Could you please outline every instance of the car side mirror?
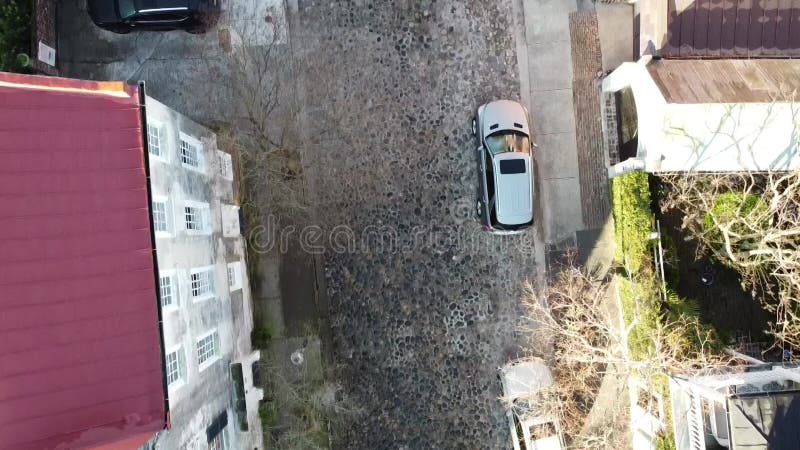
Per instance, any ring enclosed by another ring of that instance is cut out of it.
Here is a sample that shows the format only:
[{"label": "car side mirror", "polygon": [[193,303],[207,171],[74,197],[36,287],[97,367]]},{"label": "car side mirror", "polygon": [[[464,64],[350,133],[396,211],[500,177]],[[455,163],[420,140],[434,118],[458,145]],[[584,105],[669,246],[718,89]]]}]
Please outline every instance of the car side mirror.
[{"label": "car side mirror", "polygon": [[534,143],[536,142],[531,142],[531,148],[537,148],[539,147],[538,144]]}]

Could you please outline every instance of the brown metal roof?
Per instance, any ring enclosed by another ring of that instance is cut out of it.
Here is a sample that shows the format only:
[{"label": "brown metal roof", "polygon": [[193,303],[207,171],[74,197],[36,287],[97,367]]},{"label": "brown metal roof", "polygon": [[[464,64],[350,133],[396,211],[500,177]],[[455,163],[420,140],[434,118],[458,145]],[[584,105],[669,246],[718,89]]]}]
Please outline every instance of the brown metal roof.
[{"label": "brown metal roof", "polygon": [[738,103],[771,102],[777,100],[786,100],[788,95],[794,90],[800,88],[800,61],[785,59],[770,60],[766,59],[752,59],[750,60],[654,60],[648,66],[648,71],[664,96],[668,103]]},{"label": "brown metal roof", "polygon": [[662,54],[667,57],[741,57],[800,56],[800,1],[796,0],[667,0],[664,7],[668,8],[668,34],[667,43]]}]

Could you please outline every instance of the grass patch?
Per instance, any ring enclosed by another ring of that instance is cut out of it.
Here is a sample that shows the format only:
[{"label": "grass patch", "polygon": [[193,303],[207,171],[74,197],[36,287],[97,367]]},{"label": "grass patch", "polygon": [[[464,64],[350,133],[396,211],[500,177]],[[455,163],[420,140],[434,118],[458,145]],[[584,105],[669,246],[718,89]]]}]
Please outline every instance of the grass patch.
[{"label": "grass patch", "polygon": [[632,172],[611,179],[611,188],[613,214],[615,225],[615,259],[617,263],[623,265],[631,273],[638,272],[649,255],[647,237],[650,232],[653,215],[650,208],[651,198],[650,194],[648,174],[644,172]]}]

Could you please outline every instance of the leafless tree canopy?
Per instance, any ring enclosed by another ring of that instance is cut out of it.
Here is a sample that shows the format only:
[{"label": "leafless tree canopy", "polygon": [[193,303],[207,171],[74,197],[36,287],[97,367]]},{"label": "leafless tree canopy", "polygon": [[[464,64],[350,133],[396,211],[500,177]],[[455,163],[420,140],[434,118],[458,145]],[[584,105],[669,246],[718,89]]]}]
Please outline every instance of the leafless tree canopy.
[{"label": "leafless tree canopy", "polygon": [[[672,373],[692,374],[709,368],[727,366],[731,359],[715,347],[714,331],[702,325],[695,318],[663,314],[660,320],[652,322],[646,319],[645,307],[635,307],[631,318],[624,323],[616,283],[593,278],[585,269],[569,263],[556,273],[547,288],[540,290],[530,285],[523,301],[526,321],[521,330],[529,339],[533,353],[548,354],[546,347],[551,347],[553,357],[549,362],[554,378],[551,395],[542,397],[542,409],[558,417],[567,436],[573,438],[572,446],[583,448],[624,448],[628,446],[628,396],[618,396],[609,404],[602,404],[600,409],[607,412],[605,426],[589,429],[586,418],[593,406],[604,377],[608,374],[624,387],[629,377],[634,376],[646,383],[654,383],[656,378]],[[649,350],[645,355],[631,356],[627,345],[634,332],[647,341]],[[644,289],[634,301],[638,306],[660,301],[655,286],[650,290]],[[645,320],[648,326],[641,326]]]},{"label": "leafless tree canopy", "polygon": [[795,346],[800,345],[800,312],[797,305],[800,297],[800,171],[776,173],[746,173],[667,175],[662,178],[666,186],[666,199],[662,204],[662,211],[676,209],[684,216],[682,225],[689,235],[700,243],[700,251],[709,253],[717,260],[733,268],[741,274],[743,286],[777,316],[772,330],[777,339]]}]

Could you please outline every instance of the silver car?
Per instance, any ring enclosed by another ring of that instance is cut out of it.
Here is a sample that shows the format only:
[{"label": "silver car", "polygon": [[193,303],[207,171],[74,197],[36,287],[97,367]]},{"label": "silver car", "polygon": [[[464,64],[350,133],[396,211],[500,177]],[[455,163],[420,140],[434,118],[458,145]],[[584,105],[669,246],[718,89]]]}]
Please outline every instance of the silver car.
[{"label": "silver car", "polygon": [[480,144],[477,149],[479,156],[478,160],[480,189],[476,210],[485,230],[495,234],[520,234],[533,224],[533,196],[532,149],[535,145],[531,141],[528,113],[525,107],[515,101],[499,100],[480,106],[472,125],[472,132],[479,140]]}]

